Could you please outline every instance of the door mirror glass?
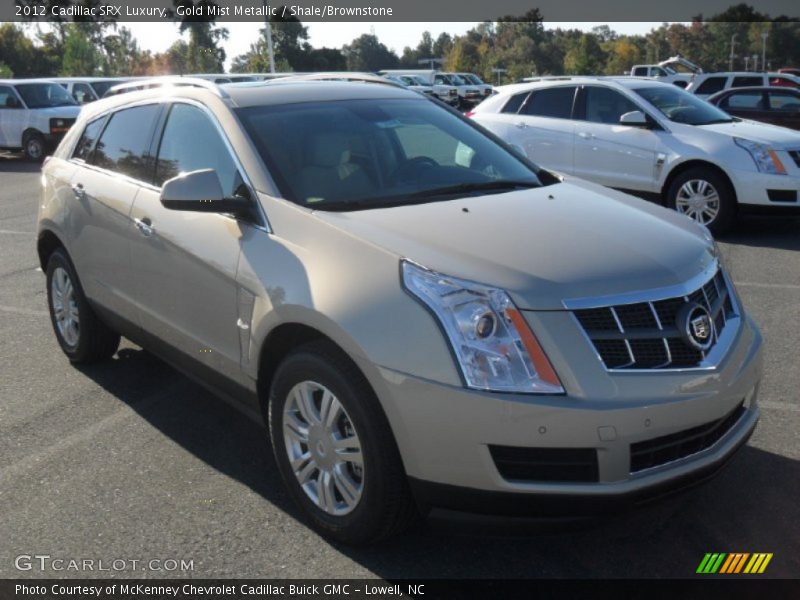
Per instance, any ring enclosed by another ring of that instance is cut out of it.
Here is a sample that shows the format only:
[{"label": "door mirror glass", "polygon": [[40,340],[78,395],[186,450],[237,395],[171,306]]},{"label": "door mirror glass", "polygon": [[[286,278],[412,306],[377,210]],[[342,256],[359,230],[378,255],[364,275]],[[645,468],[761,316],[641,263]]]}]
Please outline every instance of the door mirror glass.
[{"label": "door mirror glass", "polygon": [[226,213],[240,214],[249,210],[250,201],[242,197],[225,197],[216,171],[212,169],[202,169],[177,176],[166,181],[163,185],[160,198],[162,205],[167,209],[183,211]]},{"label": "door mirror glass", "polygon": [[620,116],[619,123],[622,125],[636,127],[647,127],[648,123],[647,119],[643,112],[636,110],[625,113]]}]

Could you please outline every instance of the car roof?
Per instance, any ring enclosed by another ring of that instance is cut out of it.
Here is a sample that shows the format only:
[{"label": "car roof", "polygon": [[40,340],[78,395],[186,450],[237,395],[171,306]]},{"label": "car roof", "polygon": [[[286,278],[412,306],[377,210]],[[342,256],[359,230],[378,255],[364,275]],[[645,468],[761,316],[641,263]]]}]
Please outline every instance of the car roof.
[{"label": "car roof", "polygon": [[554,87],[563,85],[600,84],[618,88],[629,88],[640,87],[644,84],[648,86],[663,86],[674,89],[674,84],[658,81],[651,78],[623,76],[610,77],[598,76],[594,77],[590,76],[545,76],[540,78],[533,78],[529,81],[501,86],[494,88],[497,92],[502,94],[523,92],[540,88]]},{"label": "car roof", "polygon": [[800,90],[795,88],[784,86],[746,86],[744,87],[739,87],[729,88],[720,91],[710,96],[707,100],[711,100],[717,97],[731,95],[739,92],[756,91],[772,91],[787,92],[800,96]]},{"label": "car roof", "polygon": [[58,83],[57,81],[51,78],[31,78],[29,79],[0,79],[0,84],[7,85],[13,85],[35,83]]},{"label": "car roof", "polygon": [[373,83],[338,81],[310,81],[306,80],[286,81],[279,79],[268,81],[233,83],[217,85],[205,80],[182,78],[175,83],[173,79],[162,81],[163,85],[110,96],[85,106],[82,112],[89,118],[100,113],[153,99],[170,98],[186,98],[202,101],[214,98],[218,101],[224,101],[230,108],[313,102],[364,99],[416,99],[427,101],[422,95],[403,87],[390,84],[380,86]]}]

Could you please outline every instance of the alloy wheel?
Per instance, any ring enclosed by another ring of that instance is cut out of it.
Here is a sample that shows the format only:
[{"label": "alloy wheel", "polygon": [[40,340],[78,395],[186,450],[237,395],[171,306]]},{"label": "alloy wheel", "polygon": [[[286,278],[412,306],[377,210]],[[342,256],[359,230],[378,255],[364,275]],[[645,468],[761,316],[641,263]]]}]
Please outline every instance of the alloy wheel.
[{"label": "alloy wheel", "polygon": [[38,160],[42,157],[44,153],[44,149],[39,139],[34,137],[28,140],[26,147],[26,152],[29,157],[34,160]]},{"label": "alloy wheel", "polygon": [[336,516],[346,515],[357,507],[364,488],[364,470],[361,443],[351,419],[344,407],[335,395],[327,387],[312,381],[305,381],[295,385],[290,391],[284,405],[282,424],[285,446],[291,468],[306,496],[325,513]]},{"label": "alloy wheel", "polygon": [[80,322],[75,289],[68,272],[59,266],[54,272],[51,281],[51,298],[53,314],[60,334],[65,343],[71,347],[77,346],[80,338]]},{"label": "alloy wheel", "polygon": [[704,179],[692,179],[687,181],[679,188],[676,198],[676,210],[701,224],[707,226],[717,218],[720,210],[720,198],[719,194],[713,185]]}]

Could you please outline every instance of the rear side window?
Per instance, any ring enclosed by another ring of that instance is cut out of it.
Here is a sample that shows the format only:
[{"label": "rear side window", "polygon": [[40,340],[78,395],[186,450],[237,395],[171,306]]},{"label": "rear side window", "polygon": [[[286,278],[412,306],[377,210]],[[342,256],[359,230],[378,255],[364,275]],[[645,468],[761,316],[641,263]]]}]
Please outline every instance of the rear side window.
[{"label": "rear side window", "polygon": [[699,94],[712,94],[724,89],[727,78],[725,77],[710,77],[703,81],[694,93]]},{"label": "rear side window", "polygon": [[773,110],[786,111],[800,111],[800,96],[784,92],[769,92],[770,106]]},{"label": "rear side window", "polygon": [[573,100],[576,88],[575,86],[569,86],[544,89],[534,91],[522,110],[523,114],[534,116],[567,119],[571,117]]},{"label": "rear side window", "polygon": [[517,113],[524,101],[528,96],[530,92],[524,92],[519,94],[514,95],[507,101],[502,110],[503,113]]},{"label": "rear side window", "polygon": [[104,117],[89,123],[84,130],[77,144],[73,153],[73,157],[80,160],[87,161],[94,147],[95,142],[100,134],[104,121]]},{"label": "rear side window", "polygon": [[145,182],[150,182],[152,178],[152,162],[149,152],[153,127],[160,109],[160,105],[147,105],[118,111],[112,115],[98,142],[91,162],[97,166],[117,172]]},{"label": "rear side window", "polygon": [[731,87],[747,87],[758,86],[763,85],[763,78],[759,76],[742,76],[740,77],[734,77],[732,82]]},{"label": "rear side window", "polygon": [[623,114],[634,111],[641,110],[636,105],[621,94],[614,90],[602,87],[593,87],[591,86],[586,88],[586,120],[591,122],[607,124],[619,124],[620,118]]},{"label": "rear side window", "polygon": [[214,169],[218,175],[223,191],[227,196],[246,195],[241,187],[243,182],[229,151],[220,134],[207,115],[200,109],[194,106],[179,103],[172,106],[160,143],[156,167],[156,185],[160,186],[167,180],[184,173],[202,169]]},{"label": "rear side window", "polygon": [[720,108],[739,109],[746,109],[755,110],[763,108],[763,98],[762,94],[759,90],[758,92],[743,92],[732,94],[724,99],[720,104]]},{"label": "rear side window", "polygon": [[636,67],[634,70],[633,75],[636,76],[647,76],[648,72],[648,71],[647,67]]}]

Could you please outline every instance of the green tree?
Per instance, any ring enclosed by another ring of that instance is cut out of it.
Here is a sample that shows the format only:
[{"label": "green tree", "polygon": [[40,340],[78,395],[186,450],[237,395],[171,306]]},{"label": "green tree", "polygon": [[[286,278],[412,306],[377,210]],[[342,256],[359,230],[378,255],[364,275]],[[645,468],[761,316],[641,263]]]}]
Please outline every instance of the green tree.
[{"label": "green tree", "polygon": [[0,63],[0,78],[12,78],[14,74],[11,70],[5,63],[1,62]]},{"label": "green tree", "polygon": [[342,48],[342,52],[345,58],[348,71],[375,71],[394,68],[398,65],[399,59],[395,53],[378,40],[377,36],[370,34],[363,34]]},{"label": "green tree", "polygon": [[564,69],[567,74],[584,75],[593,75],[602,72],[605,61],[605,55],[598,41],[597,37],[592,34],[586,34],[579,37],[571,46],[564,58]]},{"label": "green tree", "polygon": [[64,54],[60,74],[66,76],[93,76],[97,74],[102,60],[101,54],[83,29],[73,24],[68,27],[64,44]]}]

